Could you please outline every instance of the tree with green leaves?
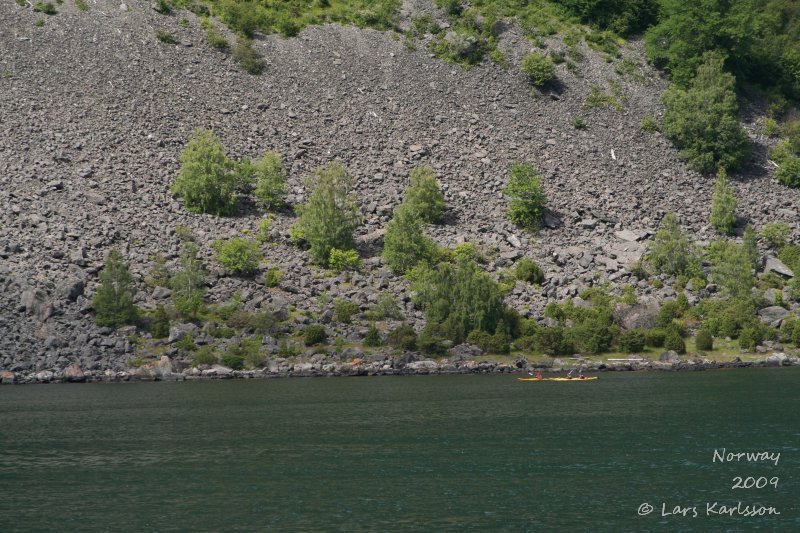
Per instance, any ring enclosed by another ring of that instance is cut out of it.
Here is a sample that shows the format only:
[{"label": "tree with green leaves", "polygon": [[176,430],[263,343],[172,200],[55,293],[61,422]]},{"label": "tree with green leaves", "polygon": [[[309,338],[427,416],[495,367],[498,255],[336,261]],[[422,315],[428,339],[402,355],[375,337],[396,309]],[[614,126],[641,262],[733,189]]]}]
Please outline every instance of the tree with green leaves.
[{"label": "tree with green leaves", "polygon": [[250,180],[255,182],[254,194],[259,205],[265,209],[270,210],[280,207],[283,202],[283,198],[286,192],[286,173],[283,166],[281,155],[275,152],[266,152],[262,157],[254,162],[243,162],[241,166],[246,166],[246,172],[251,174]]},{"label": "tree with green leaves", "polygon": [[438,224],[442,221],[445,208],[445,202],[432,167],[422,165],[414,168],[410,174],[410,184],[405,193],[404,204],[422,221],[426,223]]},{"label": "tree with green leaves", "polygon": [[437,327],[440,333],[456,343],[463,342],[472,331],[478,330],[493,334],[499,322],[505,318],[506,310],[501,289],[498,284],[472,261],[461,261],[456,265],[442,262],[433,268],[426,269],[412,285],[412,289],[415,293],[415,303],[423,308],[428,325]]},{"label": "tree with green leaves", "polygon": [[218,216],[235,214],[237,206],[236,190],[240,183],[241,175],[237,172],[236,164],[228,158],[226,151],[218,137],[210,130],[198,129],[190,138],[181,155],[181,167],[179,175],[172,187],[173,194],[182,198],[186,209],[192,212],[213,214]]},{"label": "tree with green leaves", "polygon": [[727,296],[736,299],[745,299],[749,297],[752,289],[755,284],[752,263],[744,246],[727,241],[716,241],[709,246],[708,255],[712,264],[711,272],[715,283],[719,285]]},{"label": "tree with green leaves", "polygon": [[361,220],[361,213],[354,196],[348,192],[353,180],[348,176],[344,167],[338,164],[332,164],[317,170],[307,183],[311,193],[307,203],[297,207],[299,216],[294,229],[309,244],[311,260],[320,265],[328,267],[331,249],[346,250],[353,249],[355,244],[353,234]]},{"label": "tree with green leaves", "polygon": [[432,240],[424,234],[421,221],[414,210],[405,203],[396,208],[392,219],[387,226],[384,237],[383,260],[392,271],[398,274],[402,274],[420,263],[431,264],[436,258],[436,246]]},{"label": "tree with green leaves", "polygon": [[738,121],[738,105],[735,90],[735,77],[723,71],[724,57],[717,52],[708,52],[703,57],[703,61],[697,69],[697,73],[686,89],[674,84],[663,93],[662,99],[665,105],[665,110],[662,127],[666,135],[672,139],[693,168],[702,173],[709,173],[721,167],[730,170],[740,167],[750,153],[751,145],[746,133]]},{"label": "tree with green leaves", "polygon": [[648,250],[647,261],[654,268],[656,272],[671,275],[691,275],[699,269],[699,259],[696,247],[681,229],[678,222],[678,216],[674,213],[668,213],[662,220],[661,226]]},{"label": "tree with green leaves", "polygon": [[758,268],[760,260],[760,255],[758,249],[755,232],[752,225],[748,224],[745,228],[742,239],[742,245],[749,262],[754,270]]},{"label": "tree with green leaves", "polygon": [[539,230],[547,200],[540,182],[540,177],[534,166],[527,162],[516,162],[511,167],[508,184],[505,189],[505,193],[510,199],[507,215],[512,222],[524,229],[531,231]]},{"label": "tree with green leaves", "polygon": [[180,259],[180,270],[174,274],[170,281],[170,285],[174,302],[177,309],[183,316],[189,319],[196,319],[204,306],[205,287],[207,274],[200,260],[197,256],[199,249],[194,242],[188,241],[183,244]]},{"label": "tree with green leaves", "polygon": [[103,270],[100,275],[100,284],[93,299],[92,306],[95,311],[95,318],[97,323],[103,326],[118,327],[122,325],[135,323],[139,317],[139,312],[134,303],[136,289],[133,278],[126,263],[120,251],[116,249],[112,249],[106,259]]},{"label": "tree with green leaves", "polygon": [[733,189],[727,184],[727,174],[724,169],[720,169],[715,184],[714,191],[712,197],[712,205],[710,221],[716,230],[724,234],[732,234],[735,228],[736,218],[737,201]]}]

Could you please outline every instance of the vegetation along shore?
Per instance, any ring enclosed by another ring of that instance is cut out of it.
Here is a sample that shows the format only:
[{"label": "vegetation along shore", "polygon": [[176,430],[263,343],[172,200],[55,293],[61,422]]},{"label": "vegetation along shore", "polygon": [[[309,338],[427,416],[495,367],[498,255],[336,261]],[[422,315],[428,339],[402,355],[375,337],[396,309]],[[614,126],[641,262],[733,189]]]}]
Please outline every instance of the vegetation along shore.
[{"label": "vegetation along shore", "polygon": [[0,375],[4,383],[496,372],[559,371],[581,365],[586,371],[797,365],[800,343],[800,112],[800,19],[790,3],[781,0],[713,1],[691,6],[676,0],[565,1],[349,0],[302,2],[258,2],[246,0],[68,1],[0,3],[0,272]]}]

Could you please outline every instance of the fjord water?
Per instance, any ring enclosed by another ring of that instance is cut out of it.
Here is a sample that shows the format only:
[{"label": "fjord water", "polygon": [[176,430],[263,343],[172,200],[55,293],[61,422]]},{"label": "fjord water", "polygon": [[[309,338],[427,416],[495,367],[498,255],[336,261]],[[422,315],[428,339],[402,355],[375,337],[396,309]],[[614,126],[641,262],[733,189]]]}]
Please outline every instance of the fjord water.
[{"label": "fjord water", "polygon": [[[522,383],[508,375],[438,376],[21,386],[0,388],[0,531],[432,531],[469,530],[598,531],[800,531],[800,368],[667,373],[602,374],[599,381],[576,383]],[[774,506],[780,515],[757,517],[706,515],[706,503]],[[772,461],[712,463],[713,450],[764,451],[781,454],[777,466]],[[778,487],[732,489],[735,476],[779,478]],[[662,503],[669,513],[677,506],[697,508],[698,516],[662,515]],[[651,515],[639,516],[637,511],[644,502],[655,507]]]}]

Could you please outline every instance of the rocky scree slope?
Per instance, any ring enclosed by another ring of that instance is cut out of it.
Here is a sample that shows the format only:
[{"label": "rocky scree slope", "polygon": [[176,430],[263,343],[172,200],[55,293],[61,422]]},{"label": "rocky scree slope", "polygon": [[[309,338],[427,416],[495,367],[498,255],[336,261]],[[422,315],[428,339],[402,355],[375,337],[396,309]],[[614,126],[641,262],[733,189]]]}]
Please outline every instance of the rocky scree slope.
[{"label": "rocky scree slope", "polygon": [[[379,257],[367,257],[363,271],[349,278],[321,274],[309,265],[306,253],[289,245],[287,233],[294,216],[279,212],[273,224],[274,243],[263,246],[266,266],[277,266],[285,273],[279,289],[265,289],[260,279],[229,278],[215,264],[209,244],[215,239],[255,231],[262,214],[248,204],[242,217],[221,218],[187,213],[169,193],[187,137],[198,127],[215,130],[234,158],[257,157],[268,149],[280,152],[290,173],[290,204],[305,200],[304,176],[330,162],[341,162],[354,177],[365,220],[359,232],[366,237],[385,227],[415,165],[428,164],[436,170],[448,205],[447,224],[429,229],[440,246],[475,241],[491,256],[490,272],[527,255],[545,268],[547,281],[540,287],[518,284],[508,302],[525,314],[538,314],[549,299],[563,299],[594,283],[610,280],[616,287],[636,282],[626,267],[641,256],[663,213],[674,210],[697,241],[715,238],[708,221],[713,180],[689,171],[666,138],[640,130],[644,115],[660,115],[659,95],[668,83],[644,62],[640,42],[625,45],[621,53],[639,64],[637,77],[616,74],[612,64],[581,44],[585,58],[574,72],[558,65],[558,87],[537,96],[517,65],[532,46],[512,24],[503,33],[500,46],[510,60],[507,71],[488,61],[468,71],[431,56],[420,42],[414,51],[391,34],[340,26],[309,27],[294,39],[260,35],[253,45],[267,62],[263,76],[243,73],[229,57],[209,47],[196,17],[187,11],[161,16],[147,2],[131,1],[122,10],[117,2],[99,0],[85,13],[66,3],[39,28],[34,24],[39,15],[10,1],[0,4],[0,355],[0,369],[16,371],[59,370],[74,362],[89,370],[125,369],[136,354],[127,329],[116,332],[95,326],[89,306],[105,256],[112,247],[120,248],[139,281],[151,269],[153,254],[162,253],[174,265],[181,246],[175,228],[186,225],[197,236],[205,264],[213,270],[208,300],[224,302],[238,291],[247,309],[295,307],[319,313],[318,294],[351,299],[366,307],[382,290],[395,293],[418,328],[423,316],[410,305],[407,283],[382,267]],[[746,177],[733,180],[741,210],[757,227],[780,219],[796,231],[798,191],[781,187],[767,171],[761,145]],[[540,170],[552,213],[540,235],[526,235],[505,219],[506,201],[502,193],[511,163],[528,159]],[[583,107],[593,85],[609,93],[610,81],[620,84],[624,110]],[[150,292],[142,283],[137,303],[145,309],[167,301],[165,291]],[[178,38],[176,46],[157,41],[155,29],[166,29]],[[660,298],[671,294],[639,282],[637,292]],[[746,125],[757,143],[765,143],[755,122]],[[576,116],[586,121],[586,130],[572,127]],[[377,255],[379,248],[365,245],[363,253]],[[358,325],[340,333],[358,337]],[[556,38],[548,46],[566,49]]]}]

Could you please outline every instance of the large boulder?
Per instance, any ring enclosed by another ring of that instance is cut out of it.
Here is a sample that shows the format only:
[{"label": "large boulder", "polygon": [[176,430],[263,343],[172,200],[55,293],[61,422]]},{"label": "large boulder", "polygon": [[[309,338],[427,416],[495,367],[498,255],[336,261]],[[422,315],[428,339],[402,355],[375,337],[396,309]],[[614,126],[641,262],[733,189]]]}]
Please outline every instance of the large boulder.
[{"label": "large boulder", "polygon": [[54,308],[51,300],[45,292],[40,289],[26,289],[21,296],[21,305],[27,314],[34,316],[38,321],[43,321],[52,316]]},{"label": "large boulder", "polygon": [[777,258],[773,257],[767,257],[764,268],[764,272],[769,273],[771,272],[787,278],[793,278],[793,272],[791,268],[790,268]]},{"label": "large boulder", "polygon": [[64,379],[68,382],[82,382],[86,380],[86,377],[81,367],[74,363],[68,366],[64,371]]},{"label": "large boulder", "polygon": [[788,357],[785,353],[776,353],[769,356],[765,359],[765,366],[780,366],[786,361]]},{"label": "large boulder", "polygon": [[625,330],[629,330],[641,328],[649,329],[655,327],[655,322],[660,308],[657,302],[641,302],[633,305],[625,304],[618,304],[614,310],[614,320]]},{"label": "large boulder", "polygon": [[79,296],[83,295],[85,286],[84,280],[77,277],[71,277],[62,281],[56,288],[56,297],[63,300],[71,301],[75,301]]},{"label": "large boulder", "polygon": [[771,306],[761,309],[758,313],[760,320],[774,327],[779,327],[784,318],[789,315],[789,311],[779,306]]},{"label": "large boulder", "polygon": [[469,344],[460,344],[448,350],[448,354],[453,361],[458,361],[474,359],[476,357],[481,357],[484,353],[482,349],[476,346]]},{"label": "large boulder", "polygon": [[659,358],[660,362],[670,363],[674,363],[679,361],[679,356],[677,352],[673,350],[669,350],[662,353]]}]

